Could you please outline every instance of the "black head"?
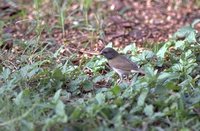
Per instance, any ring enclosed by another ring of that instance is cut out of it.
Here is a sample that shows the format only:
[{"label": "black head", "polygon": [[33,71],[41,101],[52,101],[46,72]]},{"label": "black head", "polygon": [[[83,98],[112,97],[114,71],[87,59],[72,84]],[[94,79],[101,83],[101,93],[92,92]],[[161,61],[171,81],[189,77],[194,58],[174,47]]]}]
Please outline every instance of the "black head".
[{"label": "black head", "polygon": [[112,48],[108,47],[106,48],[104,48],[101,52],[100,54],[107,58],[108,59],[112,59],[118,56],[120,54]]}]

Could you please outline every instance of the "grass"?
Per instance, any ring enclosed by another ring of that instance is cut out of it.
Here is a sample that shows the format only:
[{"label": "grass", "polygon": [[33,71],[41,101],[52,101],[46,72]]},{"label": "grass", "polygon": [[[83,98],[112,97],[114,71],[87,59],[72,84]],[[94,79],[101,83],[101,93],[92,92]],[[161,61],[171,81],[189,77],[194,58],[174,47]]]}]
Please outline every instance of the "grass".
[{"label": "grass", "polygon": [[[48,39],[43,37],[43,32],[48,32],[49,36],[53,35],[50,29],[51,25],[41,23],[45,18],[37,16],[36,27],[31,29],[28,33],[34,36],[30,39],[19,39],[11,37],[14,43],[13,50],[5,50],[3,47],[0,51],[0,61],[1,59],[0,72],[0,130],[95,130],[183,130],[200,130],[200,120],[199,116],[200,102],[200,67],[199,52],[200,46],[196,38],[196,33],[192,26],[183,27],[174,34],[174,39],[168,41],[168,42],[157,45],[150,45],[151,48],[144,50],[139,54],[136,45],[132,44],[120,51],[124,53],[130,52],[132,60],[136,61],[146,72],[146,76],[140,76],[134,75],[130,84],[125,83],[117,84],[117,78],[113,71],[110,71],[105,64],[107,60],[100,56],[91,56],[85,55],[80,58],[78,53],[69,53],[64,54],[65,49],[64,42],[59,43],[54,43],[53,36]],[[91,26],[89,21],[87,12],[93,3],[90,1],[84,0],[79,2],[80,9],[76,8],[78,12],[82,10],[84,21],[78,21],[77,30],[87,30],[91,27],[95,29],[90,38],[91,42],[102,33],[101,25],[96,18],[94,21],[98,26]],[[76,20],[82,16],[65,16],[64,7],[56,13],[60,17],[55,17],[57,26],[61,28],[63,34],[64,28],[65,17]],[[34,2],[39,13],[42,8],[42,1],[36,0]],[[6,43],[6,37],[2,37],[0,43]],[[183,36],[183,40],[178,40],[179,36]],[[58,8],[58,2],[54,7]],[[2,21],[7,27],[6,22]],[[0,30],[2,33],[3,25]],[[53,51],[53,47],[57,47]],[[28,23],[21,23],[25,25]]]}]

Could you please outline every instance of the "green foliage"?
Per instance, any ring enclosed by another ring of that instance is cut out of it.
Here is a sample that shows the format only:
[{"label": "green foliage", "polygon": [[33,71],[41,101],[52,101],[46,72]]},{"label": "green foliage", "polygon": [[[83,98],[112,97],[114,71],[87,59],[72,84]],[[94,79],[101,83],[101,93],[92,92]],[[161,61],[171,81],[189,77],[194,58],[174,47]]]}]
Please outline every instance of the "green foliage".
[{"label": "green foliage", "polygon": [[[192,25],[179,29],[174,35],[174,39],[156,46],[154,50],[148,49],[139,54],[137,48],[133,43],[126,47],[121,52],[130,54],[130,59],[138,63],[145,72],[145,76],[134,75],[129,83],[125,83],[117,84],[117,78],[114,74],[106,65],[106,59],[100,56],[94,56],[91,58],[78,58],[76,53],[69,56],[62,56],[61,51],[65,48],[62,46],[53,53],[48,50],[46,46],[41,46],[42,42],[40,40],[42,30],[47,27],[39,28],[37,35],[32,39],[23,41],[17,40],[17,45],[24,51],[18,55],[11,52],[0,51],[2,58],[0,69],[0,129],[3,130],[96,130],[141,130],[145,129],[156,130],[200,130],[200,121],[199,117],[200,101],[200,45],[198,42],[196,32]],[[69,3],[62,4],[55,0],[54,5],[59,15],[59,24],[64,32],[64,22],[66,18],[65,12],[72,1],[68,1]],[[91,8],[92,0],[81,0],[81,10],[86,12]],[[18,56],[7,65],[6,53]],[[34,4],[38,10],[43,1],[40,0],[34,0]],[[1,43],[12,37],[5,33],[1,39]],[[3,23],[5,22],[0,22],[0,33]],[[79,64],[74,64],[73,60],[79,61]],[[29,32],[35,31],[37,28],[32,28]],[[111,42],[108,46],[112,46]]]}]

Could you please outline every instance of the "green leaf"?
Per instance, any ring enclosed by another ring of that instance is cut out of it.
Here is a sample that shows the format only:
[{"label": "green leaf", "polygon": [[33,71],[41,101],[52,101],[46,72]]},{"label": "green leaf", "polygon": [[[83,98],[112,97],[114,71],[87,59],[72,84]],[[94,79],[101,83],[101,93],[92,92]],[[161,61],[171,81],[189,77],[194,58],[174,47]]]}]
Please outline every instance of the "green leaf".
[{"label": "green leaf", "polygon": [[115,85],[115,86],[111,88],[111,92],[112,91],[114,95],[118,95],[121,91],[120,87],[117,85]]},{"label": "green leaf", "polygon": [[193,56],[193,54],[191,50],[187,50],[185,53],[185,58],[191,58],[189,57]]},{"label": "green leaf", "polygon": [[99,75],[92,80],[95,84],[96,83],[104,79],[106,77],[102,75]]},{"label": "green leaf", "polygon": [[188,26],[183,27],[178,30],[173,36],[175,39],[181,39],[179,38],[183,39],[183,38],[190,43],[195,43],[196,41],[196,31],[192,26],[188,25]]},{"label": "green leaf", "polygon": [[179,88],[178,86],[177,88],[176,82],[179,78],[180,74],[178,73],[167,72],[164,72],[160,73],[160,74],[157,79],[157,82],[159,86],[155,89],[160,92],[161,90],[161,92],[165,90],[166,89],[168,88],[163,88],[163,85],[167,86],[170,90],[171,89],[175,90]]},{"label": "green leaf", "polygon": [[11,73],[10,69],[8,68],[4,69],[3,70],[3,71],[0,76],[0,78],[5,80],[6,81],[9,77],[9,76]]},{"label": "green leaf", "polygon": [[67,121],[67,117],[65,113],[65,105],[60,99],[57,103],[55,110],[56,114],[62,117],[62,119],[63,117],[62,122],[66,122]]},{"label": "green leaf", "polygon": [[152,58],[155,56],[154,52],[148,50],[144,50],[141,55],[142,55],[142,60],[144,60]]},{"label": "green leaf", "polygon": [[182,72],[184,68],[183,67],[181,64],[175,64],[172,66],[172,70],[176,72]]},{"label": "green leaf", "polygon": [[183,127],[185,128],[181,128],[180,131],[191,131],[191,129],[189,128]]},{"label": "green leaf", "polygon": [[132,54],[136,54],[137,50],[137,48],[135,44],[136,43],[128,45],[123,49],[123,53],[126,54],[127,54],[128,51],[131,51]]},{"label": "green leaf", "polygon": [[34,68],[28,72],[27,76],[29,77],[27,78],[30,78],[37,74],[40,70],[40,68],[36,68],[38,67]]},{"label": "green leaf", "polygon": [[190,33],[186,38],[186,40],[190,43],[195,43],[196,41],[196,35],[195,30],[194,32],[190,32]]},{"label": "green leaf", "polygon": [[177,41],[175,43],[175,49],[179,49],[184,50],[186,46],[186,45],[185,41],[181,40]]},{"label": "green leaf", "polygon": [[87,80],[85,80],[82,84],[84,92],[85,91],[89,91],[93,90],[93,83],[91,81]]},{"label": "green leaf", "polygon": [[160,118],[166,115],[164,114],[166,113],[159,112],[155,112],[157,113],[154,113],[152,117],[153,119]]},{"label": "green leaf", "polygon": [[156,63],[156,64],[158,67],[162,67],[164,63],[164,59],[163,59],[159,57],[158,56]]},{"label": "green leaf", "polygon": [[165,86],[169,89],[171,89],[175,91],[177,91],[181,88],[178,86],[177,85],[175,82],[171,81],[168,81],[170,82],[167,82]]},{"label": "green leaf", "polygon": [[57,103],[60,98],[60,96],[62,89],[58,89],[60,90],[57,90],[54,96],[52,101],[53,103]]},{"label": "green leaf", "polygon": [[33,131],[34,131],[34,123],[32,122],[30,122],[26,120],[21,120],[22,125],[23,125],[21,130],[24,131],[28,131],[26,130]]},{"label": "green leaf", "polygon": [[60,100],[58,100],[55,106],[55,110],[54,108],[56,114],[51,117],[52,118],[47,118],[45,121],[45,125],[44,125],[42,130],[44,131],[47,130],[48,127],[55,124],[56,123],[61,123],[59,122],[66,123],[68,119],[68,118],[65,112],[65,104]]},{"label": "green leaf", "polygon": [[98,56],[93,57],[92,60],[91,58],[89,62],[87,62],[84,68],[88,68],[93,72],[98,72],[100,70],[104,69],[105,67],[104,63],[107,61],[104,57]]},{"label": "green leaf", "polygon": [[97,93],[95,97],[98,103],[98,104],[102,104],[105,103],[105,95],[102,93],[98,93],[98,95]]},{"label": "green leaf", "polygon": [[154,112],[153,109],[153,105],[146,105],[144,109],[144,112],[146,116],[151,117],[152,116]]},{"label": "green leaf", "polygon": [[31,69],[31,65],[27,65],[23,67],[20,69],[20,74],[22,78],[26,78],[30,69]]},{"label": "green leaf", "polygon": [[57,68],[53,71],[52,76],[53,78],[57,80],[61,80],[65,79],[65,75],[63,74],[61,69],[59,68]]},{"label": "green leaf", "polygon": [[185,38],[192,30],[193,32],[193,28],[190,27],[192,26],[185,26],[179,29],[178,30],[174,35],[173,37],[176,38]]},{"label": "green leaf", "polygon": [[80,118],[80,117],[82,113],[82,111],[80,107],[76,107],[75,109],[70,116],[70,119],[74,120]]},{"label": "green leaf", "polygon": [[157,75],[157,70],[154,70],[154,68],[150,66],[145,65],[145,73],[149,76],[153,77]]},{"label": "green leaf", "polygon": [[173,73],[169,72],[161,72],[159,76],[158,75],[158,80],[165,80],[172,77],[170,76],[173,76]]},{"label": "green leaf", "polygon": [[170,41],[166,43],[165,43],[156,54],[156,56],[162,58],[163,59],[165,55],[165,54],[168,50],[168,49],[172,44]]},{"label": "green leaf", "polygon": [[148,94],[148,90],[147,89],[143,89],[139,97],[138,98],[137,102],[137,106],[143,106],[145,102],[145,100]]},{"label": "green leaf", "polygon": [[19,104],[20,106],[23,101],[22,99],[23,95],[23,91],[21,91],[14,100],[15,104],[19,106]]}]

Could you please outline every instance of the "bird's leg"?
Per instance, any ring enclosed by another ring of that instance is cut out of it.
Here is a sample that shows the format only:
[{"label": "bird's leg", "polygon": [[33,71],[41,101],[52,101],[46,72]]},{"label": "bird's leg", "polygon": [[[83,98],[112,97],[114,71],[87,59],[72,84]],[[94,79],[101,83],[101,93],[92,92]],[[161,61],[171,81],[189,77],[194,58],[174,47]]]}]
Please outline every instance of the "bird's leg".
[{"label": "bird's leg", "polygon": [[125,79],[123,78],[128,79],[128,75],[126,74],[118,74],[120,78],[120,79],[117,83],[119,84],[120,83],[124,80]]},{"label": "bird's leg", "polygon": [[124,74],[123,77],[125,81],[129,83],[129,75],[128,74]]},{"label": "bird's leg", "polygon": [[117,80],[117,83],[120,84],[123,80],[123,75],[122,74],[118,74],[120,78],[121,79]]}]

